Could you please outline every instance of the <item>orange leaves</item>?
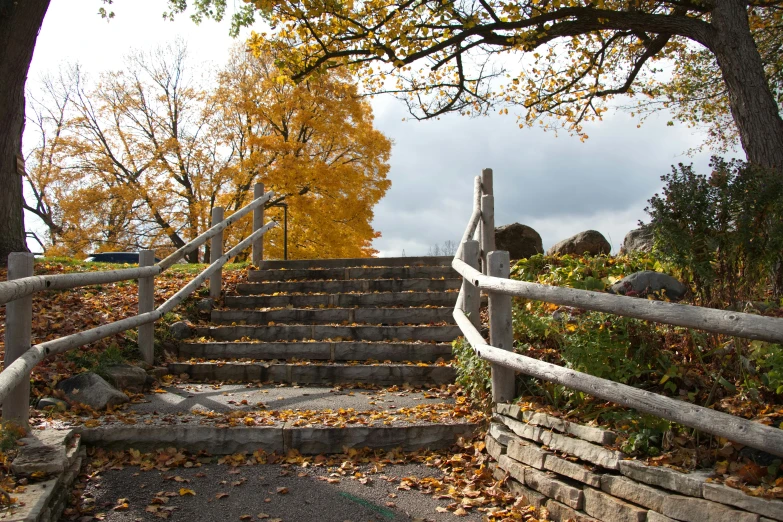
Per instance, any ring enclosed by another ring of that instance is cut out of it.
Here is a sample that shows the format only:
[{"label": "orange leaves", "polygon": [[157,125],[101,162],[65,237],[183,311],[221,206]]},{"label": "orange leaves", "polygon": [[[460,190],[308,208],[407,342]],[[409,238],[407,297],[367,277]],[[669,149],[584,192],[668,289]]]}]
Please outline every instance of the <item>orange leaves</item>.
[{"label": "orange leaves", "polygon": [[[289,252],[292,258],[361,257],[373,253],[368,245],[377,233],[371,228],[372,208],[391,185],[387,179],[390,141],[372,127],[372,114],[369,105],[360,98],[351,77],[343,72],[328,73],[298,84],[282,79],[288,72],[278,68],[280,52],[258,41],[252,46],[256,53],[246,53],[244,47],[235,49],[219,77],[219,86],[212,96],[218,103],[227,141],[236,149],[241,160],[230,164],[219,201],[247,201],[250,196],[247,189],[251,180],[263,182],[267,188],[286,196],[288,214]],[[266,248],[271,257],[282,257],[283,229],[279,227],[269,232],[265,238]],[[265,210],[268,217],[282,223],[285,217],[283,208],[274,207]],[[248,223],[229,232],[234,237],[247,234],[249,227]]]},{"label": "orange leaves", "polygon": [[[391,142],[373,126],[372,110],[346,72],[326,73],[303,83],[293,83],[274,48],[257,44],[258,55],[245,52],[245,46],[237,46],[216,79],[200,83],[184,48],[176,44],[156,52],[134,54],[121,70],[106,72],[96,81],[66,74],[58,85],[47,85],[34,103],[39,114],[62,114],[61,118],[40,118],[38,144],[29,161],[30,181],[56,241],[49,254],[84,255],[96,248],[131,249],[142,243],[169,250],[209,228],[212,206],[225,206],[227,215],[252,199],[252,186],[259,181],[285,198],[289,215],[289,242],[292,257],[361,257],[375,253],[369,244],[379,234],[371,227],[372,209],[391,185],[386,178]],[[282,258],[282,227],[270,231],[265,240],[270,255]],[[248,235],[249,218],[226,231],[226,244]],[[267,217],[283,222],[282,207],[267,208]]]}]

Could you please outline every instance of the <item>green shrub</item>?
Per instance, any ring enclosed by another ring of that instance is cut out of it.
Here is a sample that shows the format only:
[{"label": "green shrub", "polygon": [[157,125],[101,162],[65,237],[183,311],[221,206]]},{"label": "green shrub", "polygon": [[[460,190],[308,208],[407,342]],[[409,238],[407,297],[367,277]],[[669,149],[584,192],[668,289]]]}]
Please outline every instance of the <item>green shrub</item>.
[{"label": "green shrub", "polygon": [[511,269],[511,278],[517,280],[589,290],[603,290],[627,274],[644,270],[666,271],[666,267],[649,254],[635,252],[625,256],[574,256],[570,255],[556,256],[546,256],[539,254],[526,259],[519,260]]},{"label": "green shrub", "polygon": [[452,350],[457,375],[456,382],[462,387],[473,406],[488,411],[491,404],[491,389],[490,364],[476,355],[471,346],[463,337],[452,342]]},{"label": "green shrub", "polygon": [[750,343],[750,359],[754,360],[761,371],[761,380],[765,387],[771,391],[778,394],[783,393],[783,347],[778,344],[773,344],[760,341],[754,341]]},{"label": "green shrub", "polygon": [[126,362],[126,358],[121,350],[115,343],[105,349],[99,352],[92,350],[77,349],[67,352],[66,359],[74,364],[79,369],[95,372],[102,377],[106,378],[106,368],[113,365],[122,364]]},{"label": "green shrub", "polygon": [[661,418],[633,410],[620,410],[618,411],[609,411],[600,415],[603,420],[610,423],[623,434],[627,434],[627,439],[621,447],[622,451],[630,455],[647,456],[655,456],[660,455],[665,435],[678,427],[672,423]]},{"label": "green shrub", "polygon": [[[26,436],[26,432],[23,427],[10,421],[0,423],[0,454],[4,453],[16,447],[17,440]],[[0,464],[2,464],[2,456],[0,455]]]},{"label": "green shrub", "polygon": [[722,307],[735,305],[738,301],[756,299],[763,296],[768,285],[775,282],[776,292],[780,293],[781,271],[778,265],[783,244],[783,178],[769,171],[736,161],[728,162],[713,157],[711,164],[713,171],[709,177],[694,172],[691,166],[680,165],[661,178],[665,183],[662,195],[656,194],[649,200],[649,206],[645,209],[652,219],[650,224],[654,237],[654,251],[681,271],[683,278],[691,281],[700,305]]},{"label": "green shrub", "polygon": [[644,321],[596,312],[585,312],[556,319],[550,315],[538,315],[516,307],[514,317],[515,338],[521,342],[519,350],[534,345],[536,350],[542,347],[556,350],[561,363],[572,369],[625,384],[636,382],[645,375],[657,370],[659,352],[662,348],[662,337],[656,331],[654,326]]}]

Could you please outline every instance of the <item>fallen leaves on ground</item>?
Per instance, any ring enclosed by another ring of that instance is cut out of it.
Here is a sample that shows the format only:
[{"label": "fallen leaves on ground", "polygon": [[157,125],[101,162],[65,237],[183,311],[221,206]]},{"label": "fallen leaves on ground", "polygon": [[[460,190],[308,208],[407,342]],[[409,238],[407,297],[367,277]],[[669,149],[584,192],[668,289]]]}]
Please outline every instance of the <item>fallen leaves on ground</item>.
[{"label": "fallen leaves on ground", "polygon": [[[345,480],[353,480],[369,486],[372,479],[396,484],[397,490],[416,490],[448,503],[436,509],[441,512],[450,512],[459,517],[479,512],[487,522],[511,521],[516,520],[532,522],[547,519],[533,507],[525,505],[505,487],[504,480],[495,479],[489,466],[489,458],[484,449],[483,434],[471,440],[460,439],[454,447],[445,450],[404,452],[400,449],[388,450],[346,449],[344,453],[328,455],[303,455],[294,449],[285,454],[269,453],[259,450],[251,454],[244,453],[215,457],[203,452],[193,453],[173,448],[146,453],[133,450],[112,452],[97,448],[89,448],[87,463],[71,496],[71,503],[66,518],[72,520],[95,512],[95,500],[82,494],[86,482],[97,479],[104,472],[128,466],[139,466],[140,471],[168,471],[172,468],[202,466],[205,462],[228,466],[232,469],[263,464],[280,465],[282,475],[295,473],[304,480],[308,476],[335,485]],[[191,489],[182,488],[178,491],[161,491],[153,494],[144,511],[160,518],[169,518],[176,508],[167,505],[172,497],[183,498],[198,494],[198,484]],[[390,474],[391,466],[412,463],[422,464],[434,470],[428,477],[414,476],[397,477]],[[248,514],[243,520],[257,519],[275,520],[265,513],[259,513],[254,517]],[[277,487],[273,492],[279,495],[289,494],[288,487]],[[224,499],[230,494],[220,492],[215,499]],[[387,507],[397,507],[391,500],[386,502]],[[312,475],[318,468],[324,474]],[[395,499],[398,495],[391,493],[388,498]],[[121,505],[127,499],[119,499],[117,505]],[[271,502],[271,498],[265,498],[264,502]]]}]

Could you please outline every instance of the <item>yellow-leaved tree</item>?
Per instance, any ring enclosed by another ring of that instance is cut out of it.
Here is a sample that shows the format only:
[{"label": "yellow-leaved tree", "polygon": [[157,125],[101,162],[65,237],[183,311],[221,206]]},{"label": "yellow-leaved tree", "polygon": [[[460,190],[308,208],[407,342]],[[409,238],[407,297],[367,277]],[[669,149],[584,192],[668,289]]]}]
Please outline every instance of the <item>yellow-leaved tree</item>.
[{"label": "yellow-leaved tree", "polygon": [[[224,206],[227,216],[251,200],[254,183],[261,182],[277,194],[267,214],[277,217],[283,203],[288,206],[289,254],[290,258],[360,256],[372,255],[372,209],[391,184],[386,178],[391,142],[372,126],[372,111],[345,72],[329,73],[295,86],[276,65],[270,49],[257,48],[257,55],[237,46],[213,83],[197,77],[188,65],[187,49],[181,41],[152,52],[131,54],[122,70],[104,72],[93,84],[75,68],[44,84],[34,103],[39,140],[28,154],[32,199],[26,207],[44,220],[50,231],[51,253],[81,255],[94,251],[154,248],[160,255],[181,246],[208,228],[213,207]],[[267,235],[267,257],[282,257],[282,227]],[[233,243],[249,233],[249,219],[233,231],[227,242]],[[209,258],[207,251],[189,256],[191,262]]]},{"label": "yellow-leaved tree", "polygon": [[[428,119],[453,110],[470,115],[510,109],[518,110],[521,125],[556,122],[584,136],[582,122],[599,119],[613,96],[641,94],[684,108],[676,114],[689,123],[705,123],[715,129],[729,121],[751,163],[783,172],[783,121],[780,104],[783,27],[783,0],[407,0],[391,3],[381,0],[354,2],[294,0],[251,0],[235,13],[234,26],[249,25],[258,12],[269,21],[295,80],[343,66],[361,75],[369,92],[393,91],[404,95],[414,116]],[[222,17],[227,0],[200,0],[192,3],[202,16]],[[168,0],[174,12],[187,9],[188,0]]]},{"label": "yellow-leaved tree", "polygon": [[[337,71],[296,84],[291,81],[289,75],[275,65],[276,54],[266,43],[258,41],[250,54],[241,45],[234,48],[228,63],[219,76],[219,85],[214,94],[214,106],[218,108],[217,119],[223,127],[221,131],[236,158],[227,168],[226,183],[219,200],[228,209],[235,210],[251,200],[253,183],[261,182],[288,206],[289,258],[348,257],[364,257],[374,253],[370,242],[379,234],[371,228],[373,208],[389,188],[391,182],[386,179],[391,142],[373,126],[372,112],[368,102],[359,96],[356,86],[346,71]],[[268,234],[270,255],[282,258],[283,230],[280,226]],[[284,210],[280,207],[271,207],[270,211],[282,225]]]}]

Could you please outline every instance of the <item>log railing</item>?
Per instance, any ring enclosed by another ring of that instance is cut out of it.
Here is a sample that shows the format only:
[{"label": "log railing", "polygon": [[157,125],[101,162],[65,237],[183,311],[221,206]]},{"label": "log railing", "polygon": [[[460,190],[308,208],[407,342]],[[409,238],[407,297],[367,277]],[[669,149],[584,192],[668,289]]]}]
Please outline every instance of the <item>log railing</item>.
[{"label": "log railing", "polygon": [[[225,263],[249,247],[253,249],[252,258],[257,265],[261,263],[263,234],[278,224],[273,221],[263,225],[264,206],[274,195],[272,191],[264,193],[263,184],[256,184],[253,201],[223,220],[223,209],[214,209],[212,227],[155,265],[152,250],[141,250],[138,268],[71,274],[33,276],[33,255],[28,253],[11,253],[8,262],[8,282],[0,282],[0,305],[6,304],[6,327],[4,369],[0,374],[0,402],[4,421],[10,421],[26,427],[28,422],[30,394],[29,380],[32,369],[45,358],[134,328],[139,328],[138,344],[145,362],[152,363],[154,351],[154,323],[181,303],[209,278],[210,296],[219,297],[221,290],[221,270]],[[139,314],[134,316],[60,338],[31,346],[32,296],[36,292],[59,289],[68,289],[122,281],[138,279]],[[196,250],[212,238],[210,265],[190,282],[156,309],[154,305],[154,278],[186,255]],[[251,235],[223,254],[223,230],[253,211],[253,231]]]},{"label": "log railing", "polygon": [[[490,362],[492,379],[492,397],[494,402],[511,401],[515,395],[514,373],[518,372],[584,392],[597,397],[783,457],[783,430],[745,419],[534,359],[513,352],[513,335],[510,300],[513,296],[702,330],[709,332],[777,343],[783,342],[783,319],[616,295],[509,280],[509,252],[494,251],[494,213],[492,207],[492,170],[486,169],[475,181],[473,213],[451,266],[463,277],[463,283],[453,315],[465,338],[478,356]],[[489,294],[489,343],[479,332],[480,291]]]}]

